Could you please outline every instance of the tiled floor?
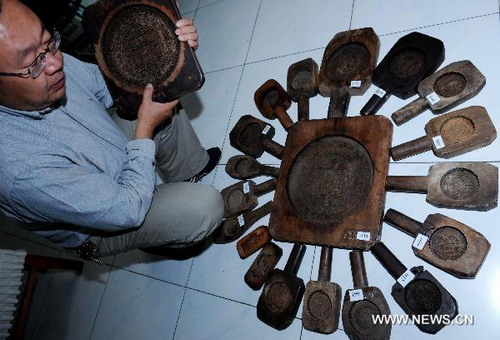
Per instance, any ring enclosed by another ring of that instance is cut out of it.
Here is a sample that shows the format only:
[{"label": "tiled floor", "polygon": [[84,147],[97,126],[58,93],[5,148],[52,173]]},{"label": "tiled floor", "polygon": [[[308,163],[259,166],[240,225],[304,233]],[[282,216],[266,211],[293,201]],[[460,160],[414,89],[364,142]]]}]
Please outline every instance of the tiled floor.
[{"label": "tiled floor", "polygon": [[[457,108],[478,105],[486,107],[496,127],[500,128],[498,90],[500,86],[500,69],[497,64],[500,50],[499,0],[419,0],[307,0],[179,0],[184,17],[194,17],[200,36],[200,47],[197,53],[206,76],[206,83],[200,91],[184,98],[183,103],[205,147],[217,145],[224,148],[220,167],[204,181],[221,189],[236,182],[225,173],[224,166],[230,156],[241,154],[228,143],[228,132],[242,115],[251,114],[261,118],[253,102],[253,93],[266,79],[274,78],[285,87],[288,65],[311,56],[320,65],[324,48],[332,37],[340,31],[372,26],[380,39],[379,61],[399,38],[414,30],[442,39],[447,54],[443,65],[469,58],[487,78],[487,85],[479,94]],[[50,273],[42,277],[28,327],[27,339],[253,339],[346,339],[342,324],[334,334],[325,336],[302,329],[300,310],[291,326],[280,333],[256,319],[256,304],[260,293],[249,289],[243,281],[243,276],[256,255],[241,261],[233,244],[213,245],[196,258],[183,261],[166,260],[136,251],[105,259],[106,265],[87,264],[81,277],[70,273]],[[423,265],[443,284],[458,301],[461,314],[474,315],[474,325],[446,327],[433,336],[421,332],[414,326],[393,326],[392,339],[498,339],[500,332],[500,271],[496,262],[500,260],[500,238],[496,223],[500,218],[500,209],[478,212],[437,208],[425,202],[425,195],[417,194],[387,193],[386,208],[394,208],[422,222],[429,214],[440,212],[475,228],[486,236],[493,246],[477,278],[471,280],[457,279],[415,257],[411,249],[412,239],[384,223],[382,239],[407,267]],[[66,256],[32,235],[21,233],[4,222],[0,231],[0,246],[11,248],[25,247],[34,252],[56,256]],[[371,254],[365,254],[369,282],[382,290],[394,314],[404,313],[389,295],[394,281]],[[390,174],[425,175],[430,165],[443,160],[429,152],[390,165]],[[347,250],[334,250],[332,280],[341,285],[343,291],[353,287]],[[428,111],[410,123],[394,129],[393,145],[422,136],[425,124],[433,115]],[[486,161],[499,165],[500,140],[489,146],[458,157],[452,161]],[[309,246],[298,274],[306,282],[317,277],[320,248]],[[311,100],[311,118],[325,118],[329,99],[318,96]],[[348,116],[355,116],[375,90],[373,85],[363,97],[352,97]],[[404,101],[392,96],[380,113],[387,116],[415,98]],[[276,129],[276,140],[284,145],[286,134],[277,121],[269,121]],[[278,267],[283,269],[291,244],[280,243],[285,252]],[[266,164],[279,165],[278,159],[265,155],[258,160]],[[271,193],[259,199],[261,205],[273,198]],[[288,113],[296,118],[297,109],[294,103]],[[267,217],[255,225],[267,224]]]}]

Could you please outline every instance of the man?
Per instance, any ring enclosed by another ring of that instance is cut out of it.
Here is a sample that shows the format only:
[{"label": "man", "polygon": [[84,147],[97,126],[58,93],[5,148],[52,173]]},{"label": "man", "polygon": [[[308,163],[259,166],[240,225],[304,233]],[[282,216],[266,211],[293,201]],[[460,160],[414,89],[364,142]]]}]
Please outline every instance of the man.
[{"label": "man", "polygon": [[[201,146],[184,113],[171,114],[177,102],[157,103],[152,101],[153,86],[147,85],[130,142],[105,110],[113,103],[101,75],[95,65],[83,63],[59,50],[60,35],[48,31],[33,12],[17,0],[0,1],[0,132],[2,139],[0,147],[0,209],[6,216],[25,223],[27,228],[67,248],[75,248],[89,258],[113,254],[135,248],[167,247],[180,248],[191,246],[205,239],[222,222],[223,204],[220,194],[213,187],[183,181],[199,177],[214,168],[220,154],[209,155]],[[190,20],[182,20],[177,23],[179,39],[186,41],[194,48],[197,44],[197,33]],[[159,160],[159,172],[166,183],[155,186],[155,161]],[[161,126],[166,125],[154,136],[154,130]]]}]

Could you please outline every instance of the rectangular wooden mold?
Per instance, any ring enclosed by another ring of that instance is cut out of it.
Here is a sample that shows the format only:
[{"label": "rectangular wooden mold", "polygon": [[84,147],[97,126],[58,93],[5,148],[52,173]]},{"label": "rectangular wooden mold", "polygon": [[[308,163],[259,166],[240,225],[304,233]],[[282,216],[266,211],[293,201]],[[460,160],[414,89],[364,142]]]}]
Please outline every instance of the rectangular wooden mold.
[{"label": "rectangular wooden mold", "polygon": [[392,135],[392,125],[388,119],[382,116],[350,117],[322,120],[300,121],[290,129],[284,150],[275,197],[275,210],[271,213],[269,230],[274,240],[329,246],[352,249],[368,249],[379,239],[381,223],[385,201],[385,185],[389,161],[389,152]]}]

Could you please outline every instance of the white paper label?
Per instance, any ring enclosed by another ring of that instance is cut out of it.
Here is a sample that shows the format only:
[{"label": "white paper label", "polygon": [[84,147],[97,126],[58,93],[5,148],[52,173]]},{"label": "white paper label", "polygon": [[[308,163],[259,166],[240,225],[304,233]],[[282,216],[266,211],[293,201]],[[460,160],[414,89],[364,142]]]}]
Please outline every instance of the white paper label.
[{"label": "white paper label", "polygon": [[353,88],[360,88],[361,86],[361,82],[362,84],[361,80],[353,80],[355,81],[351,81],[351,85],[349,85]]},{"label": "white paper label", "polygon": [[269,126],[271,125],[267,125],[263,130],[262,132],[263,134],[267,134],[269,131],[271,127]]},{"label": "white paper label", "polygon": [[246,224],[245,223],[243,215],[239,215],[237,219],[238,219],[238,223],[240,227],[242,227]]},{"label": "white paper label", "polygon": [[244,182],[243,185],[243,193],[249,193],[250,191],[250,187],[249,182]]},{"label": "white paper label", "polygon": [[356,237],[357,240],[364,241],[370,241],[370,232],[364,232],[358,231]]},{"label": "white paper label", "polygon": [[354,302],[359,301],[364,299],[363,289],[356,289],[354,290],[350,290],[349,293],[349,297],[351,302]]},{"label": "white paper label", "polygon": [[380,88],[379,88],[375,91],[375,95],[376,95],[382,98],[383,97],[386,95],[386,91]]},{"label": "white paper label", "polygon": [[436,136],[432,138],[434,145],[436,149],[441,149],[445,147],[445,145],[444,141],[441,136]]},{"label": "white paper label", "polygon": [[405,286],[414,279],[415,275],[408,269],[397,279],[397,282],[401,284],[403,287],[407,287]]},{"label": "white paper label", "polygon": [[423,249],[428,240],[428,237],[424,235],[419,233],[415,239],[413,243],[413,247],[418,249],[421,250]]},{"label": "white paper label", "polygon": [[440,100],[440,99],[439,95],[434,92],[433,92],[426,96],[427,101],[432,105],[433,105],[439,102]]}]

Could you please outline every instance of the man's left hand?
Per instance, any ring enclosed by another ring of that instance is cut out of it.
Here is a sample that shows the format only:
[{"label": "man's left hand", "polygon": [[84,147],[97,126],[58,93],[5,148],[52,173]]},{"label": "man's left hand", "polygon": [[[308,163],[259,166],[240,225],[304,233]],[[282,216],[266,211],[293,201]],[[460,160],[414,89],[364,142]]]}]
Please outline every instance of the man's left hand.
[{"label": "man's left hand", "polygon": [[194,25],[192,19],[185,18],[180,20],[176,24],[177,29],[176,29],[175,33],[178,37],[179,41],[187,41],[192,48],[196,50],[198,46],[198,36],[196,28]]}]

